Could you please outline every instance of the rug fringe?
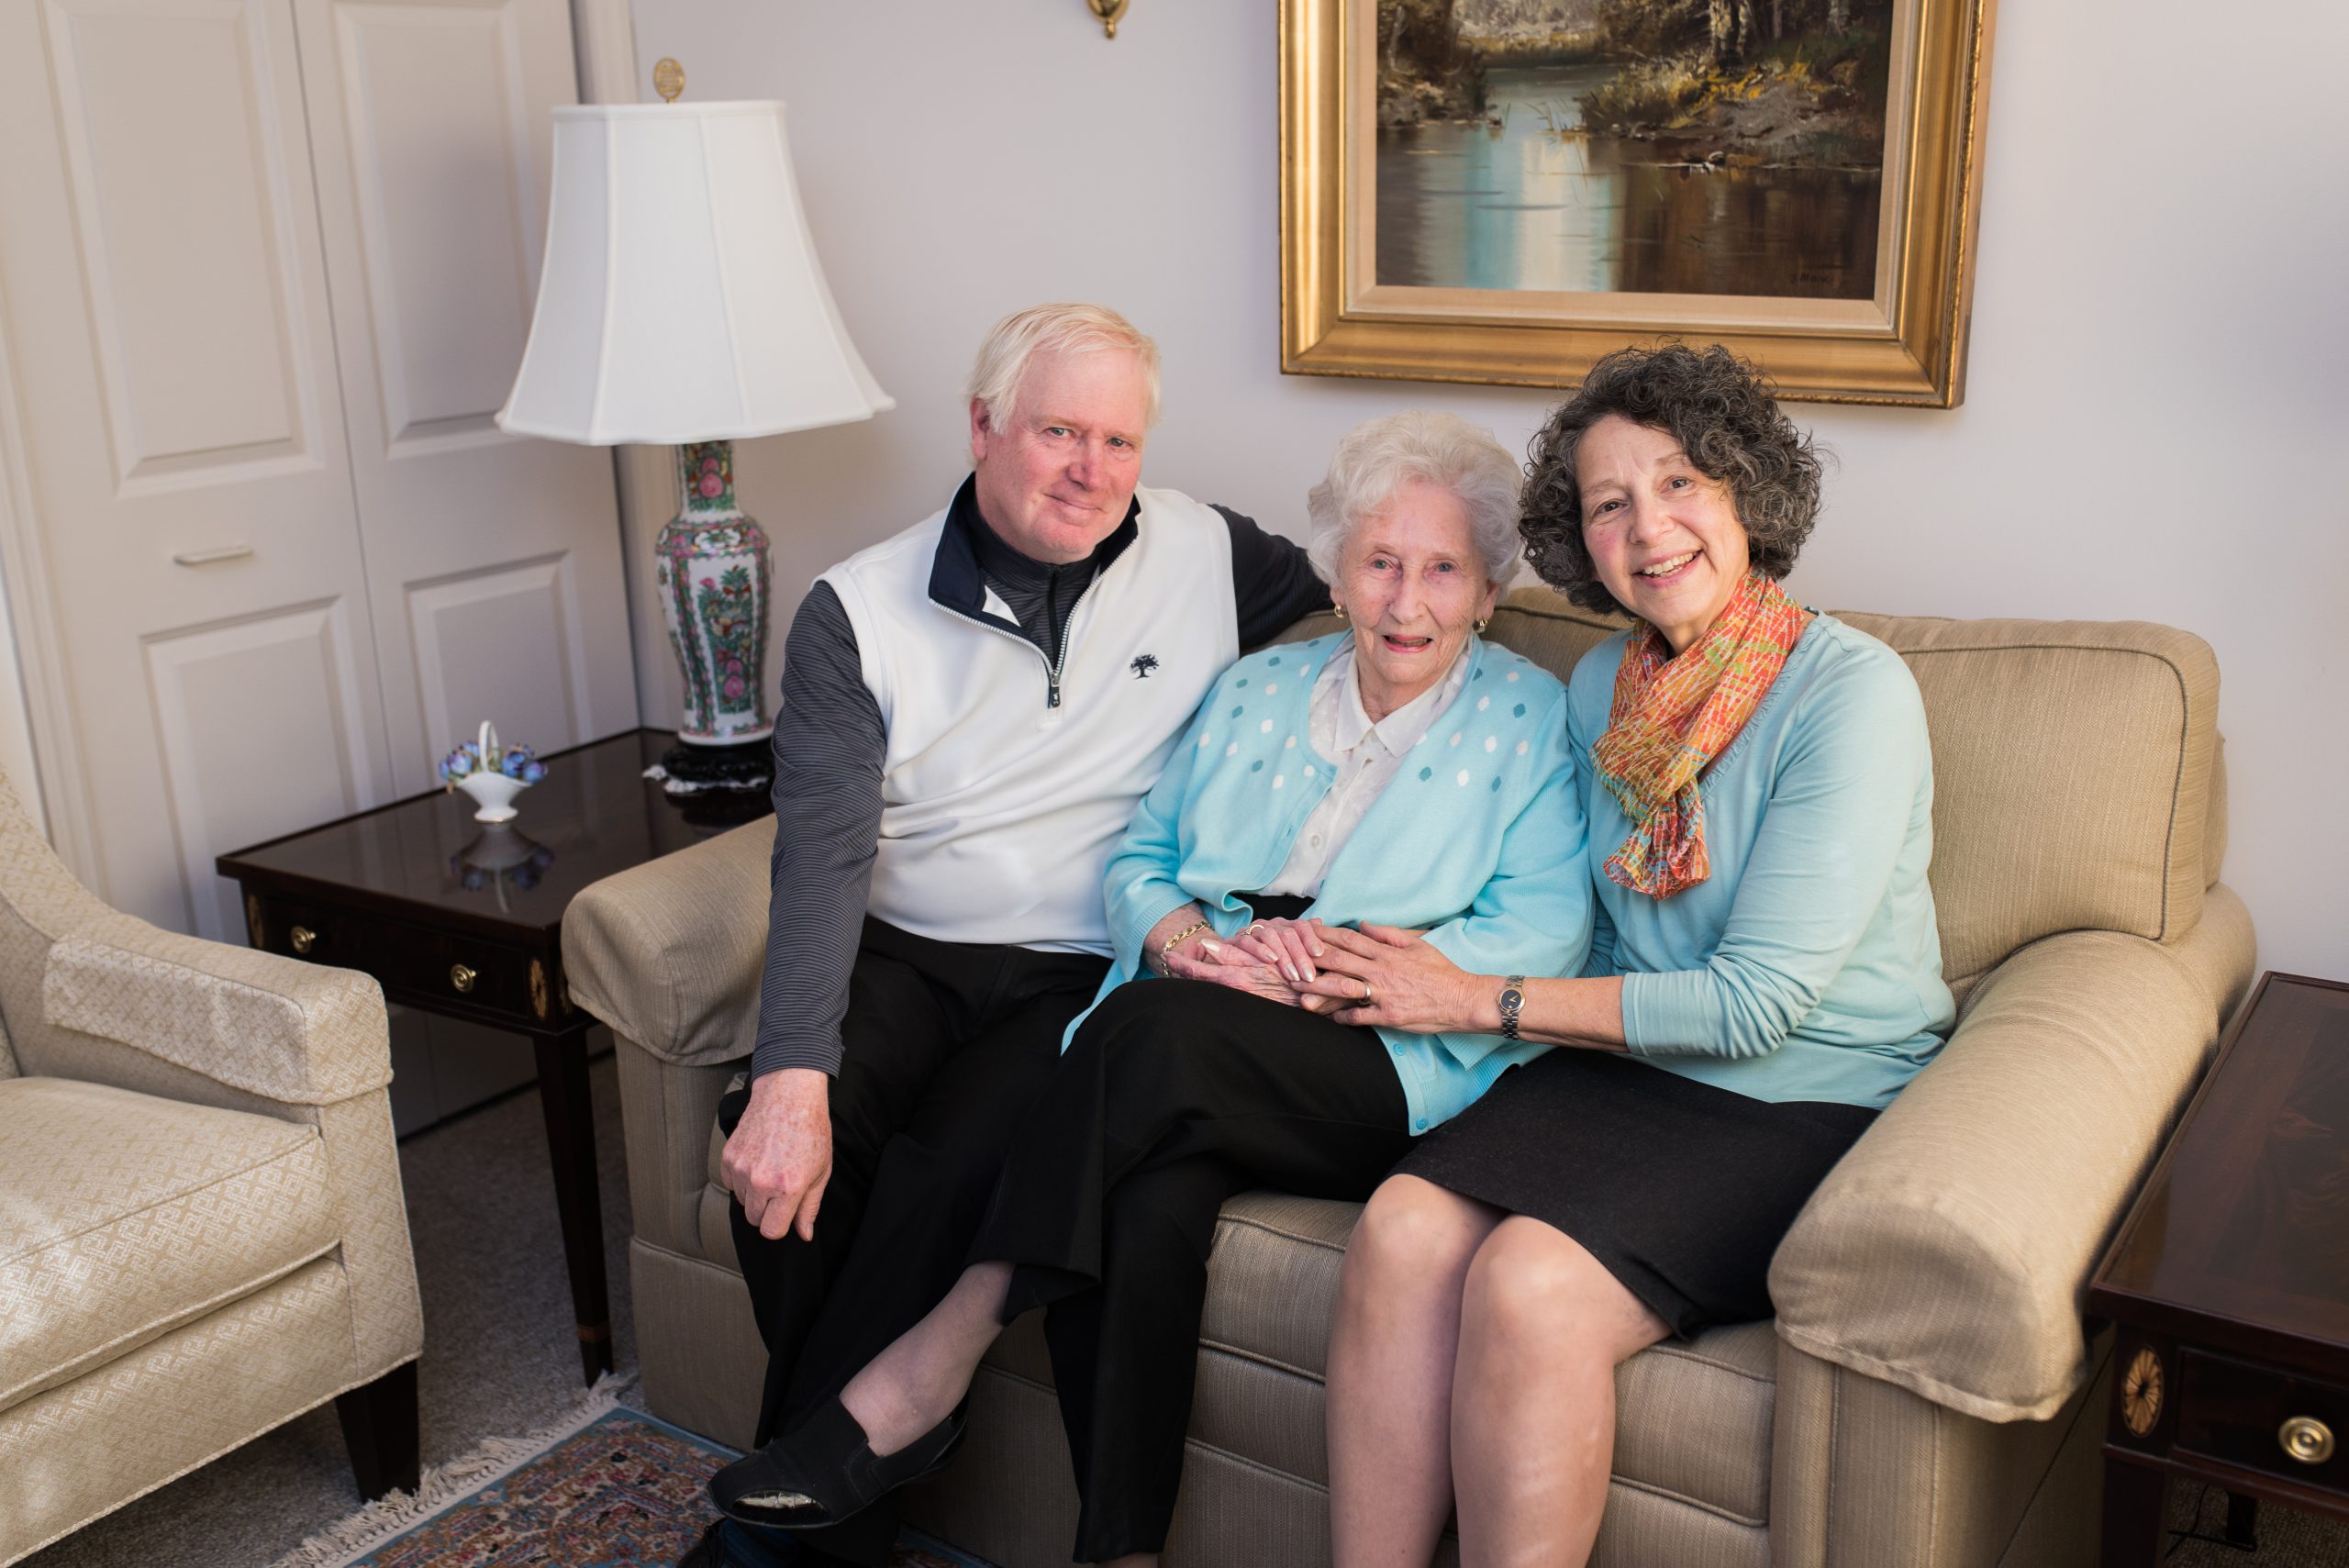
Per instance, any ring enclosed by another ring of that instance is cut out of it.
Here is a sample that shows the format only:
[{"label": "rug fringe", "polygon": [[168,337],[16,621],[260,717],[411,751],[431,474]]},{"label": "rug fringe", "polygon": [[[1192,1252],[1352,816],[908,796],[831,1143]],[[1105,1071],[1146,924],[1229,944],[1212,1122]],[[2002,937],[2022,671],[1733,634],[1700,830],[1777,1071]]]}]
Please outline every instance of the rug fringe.
[{"label": "rug fringe", "polygon": [[486,1439],[473,1449],[424,1472],[414,1495],[396,1490],[368,1505],[330,1529],[311,1537],[274,1563],[272,1568],[343,1568],[470,1494],[499,1481],[617,1407],[639,1388],[636,1375],[620,1378],[606,1375],[573,1409],[525,1437]]}]

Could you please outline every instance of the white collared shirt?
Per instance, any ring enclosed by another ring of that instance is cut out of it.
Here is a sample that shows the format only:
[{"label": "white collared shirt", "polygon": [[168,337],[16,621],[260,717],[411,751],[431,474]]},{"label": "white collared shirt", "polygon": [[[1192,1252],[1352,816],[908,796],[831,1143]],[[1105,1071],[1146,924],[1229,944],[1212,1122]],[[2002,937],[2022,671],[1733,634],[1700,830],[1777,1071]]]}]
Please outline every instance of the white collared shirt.
[{"label": "white collared shirt", "polygon": [[1330,862],[1397,771],[1403,759],[1459,692],[1470,667],[1465,639],[1444,678],[1381,720],[1372,721],[1362,701],[1352,639],[1333,652],[1317,677],[1310,705],[1309,738],[1314,750],[1332,765],[1335,781],[1302,826],[1280,871],[1261,890],[1268,894],[1318,897]]}]

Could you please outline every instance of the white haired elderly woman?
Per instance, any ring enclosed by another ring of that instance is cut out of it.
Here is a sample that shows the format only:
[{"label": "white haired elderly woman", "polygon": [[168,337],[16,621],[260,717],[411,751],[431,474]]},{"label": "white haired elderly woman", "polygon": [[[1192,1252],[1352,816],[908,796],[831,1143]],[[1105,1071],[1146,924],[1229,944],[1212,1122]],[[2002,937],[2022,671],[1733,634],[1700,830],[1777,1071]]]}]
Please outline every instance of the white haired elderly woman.
[{"label": "white haired elderly woman", "polygon": [[1106,873],[1115,967],[1016,1140],[967,1269],[941,1303],[782,1442],[753,1483],[719,1498],[735,1517],[787,1527],[825,1525],[941,1464],[962,1430],[958,1407],[982,1354],[1006,1321],[1032,1307],[1048,1306],[1047,1334],[1083,1506],[1074,1556],[1080,1562],[1154,1562],[1176,1503],[1211,1233],[1223,1200],[1257,1185],[1331,1198],[1364,1198],[1419,1134],[1456,1115],[1535,1048],[1503,1031],[1426,1033],[1351,1027],[1300,1006],[1329,928],[1367,921],[1415,929],[1465,967],[1526,974],[1575,973],[1586,954],[1592,918],[1584,828],[1555,678],[1478,636],[1517,561],[1518,466],[1490,437],[1447,415],[1414,411],[1371,421],[1345,437],[1311,498],[1313,558],[1346,629],[1241,658],[1214,685]]}]

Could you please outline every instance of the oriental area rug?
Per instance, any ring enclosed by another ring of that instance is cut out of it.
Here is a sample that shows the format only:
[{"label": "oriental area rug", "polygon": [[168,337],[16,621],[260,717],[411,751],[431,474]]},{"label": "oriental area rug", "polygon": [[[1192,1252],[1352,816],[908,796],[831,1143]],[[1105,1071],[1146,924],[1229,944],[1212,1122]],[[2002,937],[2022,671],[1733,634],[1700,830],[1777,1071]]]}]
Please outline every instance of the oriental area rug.
[{"label": "oriental area rug", "polygon": [[[496,1439],[426,1473],[416,1497],[395,1492],[283,1557],[274,1568],[576,1568],[671,1564],[696,1540],[714,1515],[704,1488],[710,1474],[736,1453],[618,1403],[618,1394],[599,1388],[576,1413],[553,1427],[522,1439]],[[989,1568],[980,1560],[910,1531],[899,1540],[891,1568]]]}]

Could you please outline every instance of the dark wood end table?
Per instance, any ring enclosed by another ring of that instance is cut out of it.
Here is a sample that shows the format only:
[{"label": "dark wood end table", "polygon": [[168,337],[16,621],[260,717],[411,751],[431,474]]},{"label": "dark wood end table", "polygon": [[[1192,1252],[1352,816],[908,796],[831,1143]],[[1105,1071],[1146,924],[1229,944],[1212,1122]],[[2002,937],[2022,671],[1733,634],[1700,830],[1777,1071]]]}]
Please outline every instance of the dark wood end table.
[{"label": "dark wood end table", "polygon": [[2268,1499],[2325,1516],[2349,1519],[2349,984],[2268,973],[2222,1038],[2217,1058],[2093,1280],[2087,1311],[2116,1323],[2114,1394],[2106,1441],[2103,1562],[2110,1568],[2140,1568],[2157,1560],[2165,1481],[2173,1475],[2219,1484],[2232,1495],[2230,1534],[2247,1533],[2252,1499]]},{"label": "dark wood end table", "polygon": [[441,792],[420,795],[217,858],[216,870],[239,884],[252,947],[369,973],[390,1002],[518,1032],[533,1042],[584,1371],[588,1382],[614,1366],[584,1037],[596,1020],[573,1006],[562,976],[560,932],[570,899],[588,884],[767,813],[764,793],[672,797],[641,774],[675,740],[670,733],[641,728],[548,756],[548,778],[522,794],[513,823],[479,824],[468,795]]}]

